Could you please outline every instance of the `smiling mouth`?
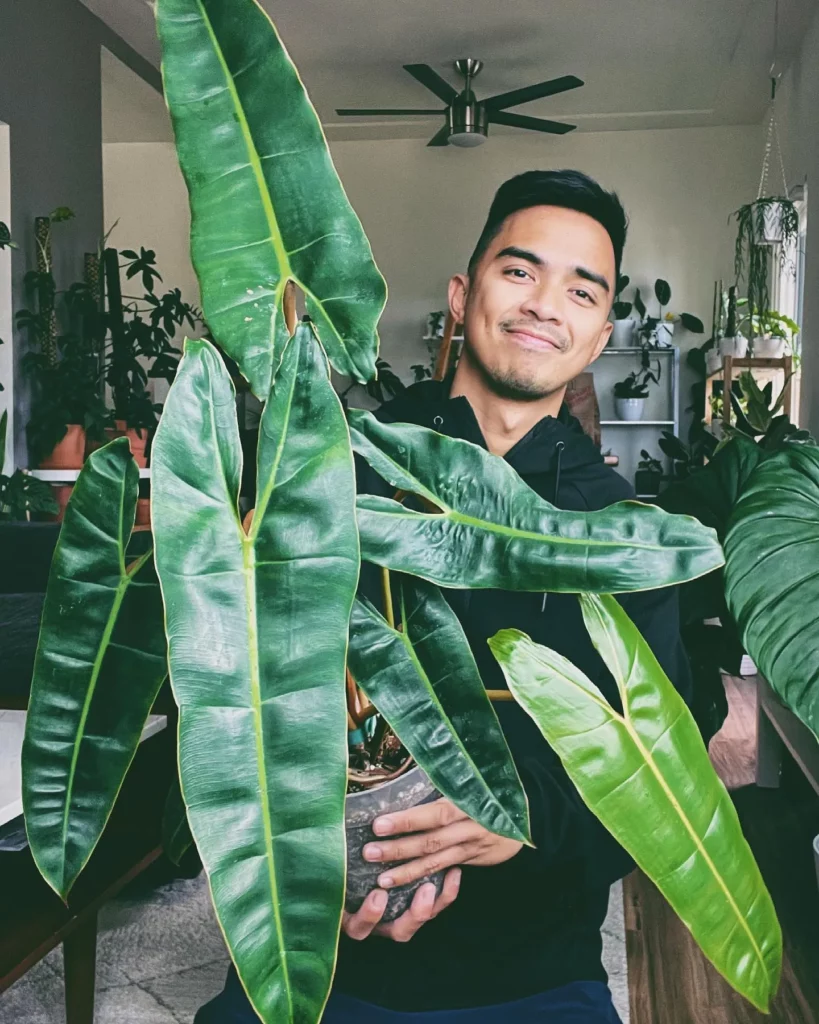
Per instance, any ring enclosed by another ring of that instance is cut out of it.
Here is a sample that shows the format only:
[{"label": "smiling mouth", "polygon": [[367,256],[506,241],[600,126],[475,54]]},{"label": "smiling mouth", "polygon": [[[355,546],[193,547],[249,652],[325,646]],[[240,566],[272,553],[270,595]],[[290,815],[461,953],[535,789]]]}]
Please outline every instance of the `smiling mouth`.
[{"label": "smiling mouth", "polygon": [[554,339],[523,329],[508,329],[504,328],[505,332],[518,344],[523,347],[536,351],[563,351],[564,346]]}]

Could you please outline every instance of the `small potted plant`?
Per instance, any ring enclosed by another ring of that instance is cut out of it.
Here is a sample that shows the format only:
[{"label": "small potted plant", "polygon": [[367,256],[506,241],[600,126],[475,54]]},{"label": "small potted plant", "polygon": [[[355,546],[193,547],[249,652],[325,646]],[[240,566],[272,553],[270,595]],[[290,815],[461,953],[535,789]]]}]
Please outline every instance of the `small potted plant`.
[{"label": "small potted plant", "polygon": [[633,303],[621,300],[621,296],[630,281],[629,276],[620,274],[618,277],[614,304],[612,309],[613,321],[613,327],[609,342],[612,348],[624,348],[631,347],[634,343],[635,321],[630,317],[633,307]]},{"label": "small potted plant", "polygon": [[649,393],[648,388],[649,382],[658,383],[658,378],[650,369],[644,367],[639,370],[633,371],[623,380],[614,384],[615,411],[618,418],[625,421],[637,421],[642,419],[646,399]]},{"label": "small potted plant", "polygon": [[641,457],[635,475],[635,489],[638,496],[658,496],[663,474],[662,463],[644,449],[640,451]]},{"label": "small potted plant", "polygon": [[724,336],[720,339],[719,348],[721,358],[729,356],[743,358],[747,354],[748,340],[740,331],[737,321],[737,313],[738,301],[736,295],[736,286],[731,286],[728,291],[727,300],[727,317]]},{"label": "small potted plant", "polygon": [[638,332],[644,343],[652,343],[657,347],[667,347],[671,345],[676,324],[680,323],[687,330],[692,333],[704,333],[704,325],[699,318],[689,313],[677,313],[664,309],[670,302],[672,293],[669,283],[662,279],[657,279],[654,284],[654,292],[659,308],[659,316],[648,316],[646,307],[642,300],[639,289],[637,289],[634,301],[634,307],[642,319]]},{"label": "small potted plant", "polygon": [[[739,329],[747,332],[752,338],[753,356],[760,358],[782,358],[788,350],[791,354],[795,352],[795,339],[800,330],[799,325],[791,318],[775,310],[765,310],[760,313],[746,313],[739,322]],[[748,298],[738,299],[737,307],[748,307]]]}]

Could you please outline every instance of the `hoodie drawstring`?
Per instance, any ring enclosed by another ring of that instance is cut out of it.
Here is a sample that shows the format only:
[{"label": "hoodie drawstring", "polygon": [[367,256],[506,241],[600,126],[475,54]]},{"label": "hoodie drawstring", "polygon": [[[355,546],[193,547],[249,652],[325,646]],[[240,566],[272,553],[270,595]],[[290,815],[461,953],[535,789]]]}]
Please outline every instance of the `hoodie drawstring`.
[{"label": "hoodie drawstring", "polygon": [[[554,491],[553,494],[553,504],[557,505],[557,502],[560,480],[562,460],[562,455],[565,448],[565,442],[559,440],[555,445],[556,465]],[[545,612],[547,593],[543,593],[541,613]]]}]

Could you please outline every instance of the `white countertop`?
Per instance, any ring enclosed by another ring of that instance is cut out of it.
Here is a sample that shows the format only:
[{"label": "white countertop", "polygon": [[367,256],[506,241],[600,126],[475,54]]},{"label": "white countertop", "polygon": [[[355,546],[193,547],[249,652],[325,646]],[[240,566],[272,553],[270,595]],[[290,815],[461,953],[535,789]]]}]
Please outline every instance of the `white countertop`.
[{"label": "white countertop", "polygon": [[[0,710],[0,826],[21,815],[23,811],[22,802],[21,754],[27,712],[20,710]],[[141,742],[167,727],[167,717],[163,715],[150,715],[141,736]]]}]

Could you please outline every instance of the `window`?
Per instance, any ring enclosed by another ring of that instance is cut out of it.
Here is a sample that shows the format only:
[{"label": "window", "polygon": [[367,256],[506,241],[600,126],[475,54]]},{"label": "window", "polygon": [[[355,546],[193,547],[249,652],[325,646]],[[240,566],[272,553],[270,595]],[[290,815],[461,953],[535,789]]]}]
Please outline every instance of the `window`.
[{"label": "window", "polygon": [[[773,308],[792,319],[801,327],[803,314],[805,257],[808,207],[808,190],[806,183],[791,190],[791,196],[799,216],[799,238],[784,255],[784,259],[778,258],[782,255],[780,246],[775,247],[772,298]],[[792,419],[798,423],[800,401],[802,336],[800,332],[795,341],[795,368],[791,384],[792,390]]]}]

